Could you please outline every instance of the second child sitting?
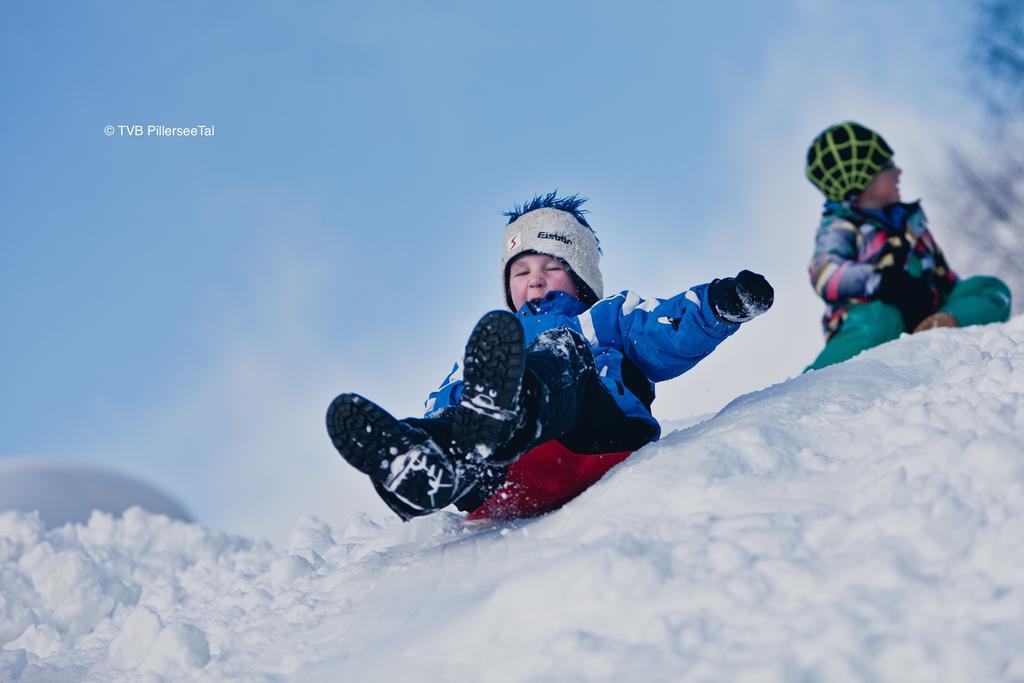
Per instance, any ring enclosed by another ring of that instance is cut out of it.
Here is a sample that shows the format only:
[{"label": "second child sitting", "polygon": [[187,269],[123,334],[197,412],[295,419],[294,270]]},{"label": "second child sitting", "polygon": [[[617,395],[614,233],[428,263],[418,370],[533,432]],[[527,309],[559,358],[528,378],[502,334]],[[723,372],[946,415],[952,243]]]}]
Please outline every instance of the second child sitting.
[{"label": "second child sitting", "polygon": [[1012,297],[1006,284],[992,276],[977,276],[961,280],[950,268],[929,229],[919,201],[902,203],[899,188],[901,169],[893,162],[893,151],[878,133],[850,120],[830,127],[817,136],[807,152],[806,176],[826,197],[809,271],[812,286],[827,305],[823,321],[827,345],[805,371],[819,369],[849,359],[864,350],[897,338],[904,332],[918,332],[937,327],[955,327],[1007,321]]}]

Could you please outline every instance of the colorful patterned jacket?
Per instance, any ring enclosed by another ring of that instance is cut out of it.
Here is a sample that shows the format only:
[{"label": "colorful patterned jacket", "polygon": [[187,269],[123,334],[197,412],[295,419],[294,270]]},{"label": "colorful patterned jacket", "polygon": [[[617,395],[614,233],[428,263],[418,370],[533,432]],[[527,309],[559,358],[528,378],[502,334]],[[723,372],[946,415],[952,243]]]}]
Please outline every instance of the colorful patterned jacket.
[{"label": "colorful patterned jacket", "polygon": [[831,337],[840,329],[852,305],[875,300],[881,279],[881,269],[902,262],[909,275],[925,279],[932,286],[939,304],[943,303],[959,279],[947,265],[944,256],[927,228],[926,218],[918,202],[893,204],[880,210],[855,209],[849,203],[826,202],[822,219],[816,235],[815,250],[809,268],[811,285],[827,304],[822,326],[826,337]]}]

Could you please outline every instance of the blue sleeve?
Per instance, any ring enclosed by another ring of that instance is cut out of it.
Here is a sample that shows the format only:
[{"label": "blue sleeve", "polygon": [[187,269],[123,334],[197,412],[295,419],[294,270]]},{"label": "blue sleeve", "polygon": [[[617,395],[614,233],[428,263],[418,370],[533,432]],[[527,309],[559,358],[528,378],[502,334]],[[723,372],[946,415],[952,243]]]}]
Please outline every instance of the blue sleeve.
[{"label": "blue sleeve", "polygon": [[461,395],[462,379],[462,369],[460,363],[456,360],[451,370],[442,382],[438,389],[430,393],[424,404],[426,417],[446,407],[457,406]]},{"label": "blue sleeve", "polygon": [[679,376],[697,364],[739,328],[738,324],[721,321],[715,316],[707,299],[707,284],[701,284],[668,299],[644,299],[632,292],[626,291],[601,301],[579,317],[584,335],[599,346],[608,346],[618,349],[652,381],[659,382]]}]

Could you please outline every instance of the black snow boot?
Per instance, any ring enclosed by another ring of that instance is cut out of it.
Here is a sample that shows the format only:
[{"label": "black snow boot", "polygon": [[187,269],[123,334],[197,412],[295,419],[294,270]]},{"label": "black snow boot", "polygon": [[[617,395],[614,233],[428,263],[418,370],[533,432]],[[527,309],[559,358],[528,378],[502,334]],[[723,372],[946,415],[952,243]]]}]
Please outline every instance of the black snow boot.
[{"label": "black snow boot", "polygon": [[454,500],[458,486],[458,475],[449,458],[426,433],[400,421],[372,402],[356,394],[340,394],[329,406],[326,417],[327,430],[334,446],[348,463],[369,476],[381,497],[404,520],[444,508]]},{"label": "black snow boot", "polygon": [[483,316],[472,331],[465,349],[462,394],[453,425],[453,436],[457,450],[468,463],[485,463],[498,464],[499,452],[523,425],[522,388],[525,363],[524,334],[522,325],[514,314],[504,311],[493,311]]}]

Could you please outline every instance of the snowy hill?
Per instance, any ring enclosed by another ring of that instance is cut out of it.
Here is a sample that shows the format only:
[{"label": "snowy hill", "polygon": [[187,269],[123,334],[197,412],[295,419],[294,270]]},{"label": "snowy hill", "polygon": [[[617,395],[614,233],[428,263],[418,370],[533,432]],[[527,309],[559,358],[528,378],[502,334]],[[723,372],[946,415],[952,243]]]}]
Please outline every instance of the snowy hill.
[{"label": "snowy hill", "polygon": [[498,526],[468,526],[453,512],[404,524],[356,518],[344,530],[302,520],[283,549],[131,509],[120,519],[95,513],[88,524],[47,531],[38,519],[22,513],[0,513],[0,680],[53,681],[223,680],[370,681],[394,680],[823,681],[1024,681],[1024,383],[1024,317],[1004,325],[962,330],[940,330],[899,340],[843,364],[741,397],[712,419],[674,433],[641,451],[564,509],[536,520]]},{"label": "snowy hill", "polygon": [[94,509],[119,515],[130,507],[139,506],[149,511],[185,521],[193,521],[181,505],[167,494],[134,477],[92,466],[70,463],[6,459],[0,461],[0,505],[9,510],[38,511],[44,524],[51,528],[70,522],[85,523]]}]

